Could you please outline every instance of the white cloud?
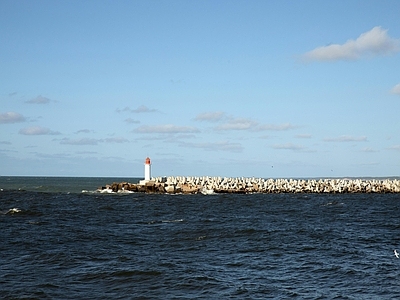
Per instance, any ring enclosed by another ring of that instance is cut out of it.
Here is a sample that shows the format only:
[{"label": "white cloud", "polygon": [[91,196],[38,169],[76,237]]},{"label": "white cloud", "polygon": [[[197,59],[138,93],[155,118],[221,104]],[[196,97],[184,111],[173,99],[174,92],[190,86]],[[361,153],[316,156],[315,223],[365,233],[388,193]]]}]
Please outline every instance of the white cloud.
[{"label": "white cloud", "polygon": [[90,138],[75,139],[63,138],[60,142],[60,144],[75,145],[96,145],[102,140]]},{"label": "white cloud", "polygon": [[61,133],[57,131],[53,131],[47,128],[38,126],[31,126],[33,127],[28,127],[24,128],[19,131],[19,134],[28,135],[57,135]]},{"label": "white cloud", "polygon": [[400,145],[395,145],[390,147],[387,149],[393,150],[400,151]]},{"label": "white cloud", "polygon": [[86,129],[83,129],[76,131],[75,134],[86,133],[90,133],[94,131],[92,130]]},{"label": "white cloud", "polygon": [[326,46],[322,46],[315,49],[304,54],[303,57],[306,61],[325,61],[348,60],[354,60],[359,59],[365,56],[386,55],[400,51],[400,39],[396,39],[390,38],[387,34],[387,30],[383,29],[379,26],[373,28],[369,31],[361,34],[356,40],[349,40],[343,44],[333,44]]},{"label": "white cloud", "polygon": [[[191,133],[181,133],[183,134],[178,134],[173,137],[168,137],[168,140],[165,142],[172,142],[172,143],[181,141],[182,140],[192,139],[196,138],[196,135]],[[162,138],[165,139],[165,138],[166,137]]]},{"label": "white cloud", "polygon": [[224,118],[224,113],[222,112],[205,112],[207,113],[202,113],[197,115],[195,118],[196,121],[206,121],[215,122],[219,121]]},{"label": "white cloud", "polygon": [[234,118],[236,119],[231,119],[227,122],[219,125],[213,128],[218,131],[238,130],[261,131],[283,131],[292,129],[297,128],[289,123],[281,124],[275,125],[277,124],[261,124],[256,121],[250,119],[240,118]]},{"label": "white cloud", "polygon": [[364,147],[366,148],[362,148],[361,151],[364,152],[369,153],[373,153],[377,152],[377,151],[369,147]]},{"label": "white cloud", "polygon": [[97,145],[100,143],[125,143],[130,141],[126,139],[121,137],[114,137],[112,138],[98,139],[90,138],[72,139],[68,138],[64,138],[60,140],[60,144],[73,145]]},{"label": "white cloud", "polygon": [[0,114],[0,124],[15,123],[23,122],[26,121],[26,118],[22,115],[18,113],[14,112],[8,112]]},{"label": "white cloud", "polygon": [[117,137],[113,138],[108,138],[104,139],[104,142],[109,143],[123,143],[128,142],[130,141],[126,139],[121,137]]},{"label": "white cloud", "polygon": [[304,148],[303,146],[297,145],[290,143],[286,143],[288,144],[277,144],[272,146],[272,148],[282,150],[291,150],[296,151],[303,150]]},{"label": "white cloud", "polygon": [[232,119],[227,122],[222,124],[215,127],[215,130],[221,131],[230,130],[247,130],[254,129],[258,124],[257,122],[250,119],[240,118],[234,118],[236,119]]},{"label": "white cloud", "polygon": [[324,141],[329,142],[354,142],[367,141],[367,137],[363,136],[357,137],[350,136],[348,135],[344,135],[339,137],[333,138],[325,138]]},{"label": "white cloud", "polygon": [[40,94],[38,97],[37,95],[37,97],[27,101],[25,101],[25,103],[34,104],[47,104],[51,102],[51,100],[49,98],[41,96]]},{"label": "white cloud", "polygon": [[36,157],[43,159],[54,159],[61,160],[65,159],[72,158],[72,155],[68,153],[44,153],[36,152],[32,152],[30,153],[35,154]]},{"label": "white cloud", "polygon": [[269,124],[261,125],[257,128],[255,129],[258,131],[282,131],[289,130],[297,128],[297,126],[295,126],[289,123],[286,123],[282,124],[277,124],[279,125]]},{"label": "white cloud", "polygon": [[140,122],[140,121],[132,119],[133,118],[128,118],[124,120],[126,123],[133,124],[139,124]]},{"label": "white cloud", "polygon": [[296,138],[305,139],[310,139],[312,136],[309,134],[299,134],[295,136]]},{"label": "white cloud", "polygon": [[78,151],[74,153],[84,155],[91,155],[99,153],[95,151]]},{"label": "white cloud", "polygon": [[395,94],[400,95],[400,83],[396,85],[392,88],[391,93]]},{"label": "white cloud", "polygon": [[194,120],[199,121],[206,121],[218,123],[213,129],[217,131],[265,131],[280,131],[292,129],[297,127],[290,124],[291,123],[279,124],[262,124],[255,120],[248,118],[237,118],[230,116],[225,116],[225,113],[221,112],[205,112],[197,115]]},{"label": "white cloud", "polygon": [[132,110],[132,112],[137,113],[142,113],[155,112],[158,110],[154,109],[150,109],[147,107],[143,105],[140,106],[136,109]]},{"label": "white cloud", "polygon": [[133,132],[140,133],[159,133],[163,134],[165,133],[169,134],[184,133],[196,133],[200,131],[196,128],[195,127],[183,126],[178,126],[170,124],[165,124],[167,125],[156,125],[152,126],[144,125],[134,130],[133,131]]},{"label": "white cloud", "polygon": [[239,143],[232,143],[228,141],[220,141],[222,142],[217,142],[197,143],[189,143],[183,142],[185,143],[180,143],[180,146],[185,147],[202,149],[210,151],[217,151],[238,152],[242,152],[243,148],[241,144]]},{"label": "white cloud", "polygon": [[130,107],[125,107],[125,108],[121,110],[122,109],[118,109],[115,111],[119,112],[123,112],[140,113],[144,113],[157,112],[157,110],[155,109],[151,109],[145,106],[146,105],[142,105],[135,109],[131,109]]}]

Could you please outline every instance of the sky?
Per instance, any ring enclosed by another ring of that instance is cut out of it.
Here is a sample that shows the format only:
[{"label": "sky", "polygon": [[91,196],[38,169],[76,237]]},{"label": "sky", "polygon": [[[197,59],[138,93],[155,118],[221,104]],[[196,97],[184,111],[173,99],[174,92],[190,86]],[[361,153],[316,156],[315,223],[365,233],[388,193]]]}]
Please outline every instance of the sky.
[{"label": "sky", "polygon": [[1,0],[0,8],[0,176],[51,176],[144,177],[144,159],[149,156],[152,162],[152,176],[209,176],[279,178],[400,176],[400,0],[355,1],[256,1],[151,1]]}]

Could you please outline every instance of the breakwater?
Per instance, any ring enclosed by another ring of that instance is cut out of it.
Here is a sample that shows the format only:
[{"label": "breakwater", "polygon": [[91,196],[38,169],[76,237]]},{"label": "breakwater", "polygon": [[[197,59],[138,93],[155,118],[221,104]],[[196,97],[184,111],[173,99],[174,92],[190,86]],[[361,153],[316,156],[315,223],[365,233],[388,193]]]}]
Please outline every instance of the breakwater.
[{"label": "breakwater", "polygon": [[394,179],[369,179],[365,180],[359,179],[278,179],[246,178],[210,177],[206,176],[202,177],[193,177],[172,176],[168,177],[155,177],[148,181],[142,181],[136,184],[125,182],[115,183],[101,187],[96,191],[103,193],[119,192],[122,193],[136,192],[155,193],[177,193],[192,194],[201,193],[205,194],[222,193],[240,193],[244,194],[251,193],[400,193],[400,180]]}]

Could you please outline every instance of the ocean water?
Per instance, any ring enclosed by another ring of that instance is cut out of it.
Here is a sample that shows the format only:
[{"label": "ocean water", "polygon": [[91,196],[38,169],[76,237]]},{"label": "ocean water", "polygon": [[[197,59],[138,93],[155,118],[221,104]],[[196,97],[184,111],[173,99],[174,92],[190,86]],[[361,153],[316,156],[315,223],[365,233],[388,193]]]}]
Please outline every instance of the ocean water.
[{"label": "ocean water", "polygon": [[0,281],[0,298],[5,299],[320,299],[400,299],[400,260],[394,256],[394,249],[400,250],[400,194],[349,194],[323,195],[319,194],[179,195],[123,194],[100,194],[89,192],[105,184],[129,179],[87,178],[0,177]]}]

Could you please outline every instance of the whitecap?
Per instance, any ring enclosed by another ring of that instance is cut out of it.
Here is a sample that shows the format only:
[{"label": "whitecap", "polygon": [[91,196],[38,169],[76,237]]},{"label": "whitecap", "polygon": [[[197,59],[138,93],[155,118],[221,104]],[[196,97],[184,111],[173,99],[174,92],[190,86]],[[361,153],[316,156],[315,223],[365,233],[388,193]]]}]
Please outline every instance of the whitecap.
[{"label": "whitecap", "polygon": [[328,203],[323,205],[323,206],[338,205],[343,205],[345,204],[340,202],[334,201],[332,202],[328,202]]},{"label": "whitecap", "polygon": [[107,189],[109,188],[105,189],[98,190],[99,193],[115,193],[111,190],[113,189]]},{"label": "whitecap", "polygon": [[162,223],[173,223],[182,222],[185,220],[181,219],[177,219],[175,220],[163,220]]},{"label": "whitecap", "polygon": [[17,208],[11,208],[13,209],[9,209],[5,214],[12,214],[21,212],[21,210]]},{"label": "whitecap", "polygon": [[82,190],[81,193],[92,193],[90,194],[101,192],[101,190],[92,191],[86,190]]},{"label": "whitecap", "polygon": [[118,193],[126,194],[135,193],[132,191],[128,191],[130,190],[121,189],[123,190],[118,190]]},{"label": "whitecap", "polygon": [[208,195],[215,194],[214,190],[212,189],[207,189],[203,187],[203,188],[200,192],[204,195]]}]

